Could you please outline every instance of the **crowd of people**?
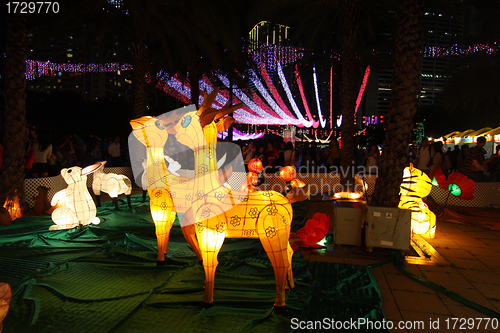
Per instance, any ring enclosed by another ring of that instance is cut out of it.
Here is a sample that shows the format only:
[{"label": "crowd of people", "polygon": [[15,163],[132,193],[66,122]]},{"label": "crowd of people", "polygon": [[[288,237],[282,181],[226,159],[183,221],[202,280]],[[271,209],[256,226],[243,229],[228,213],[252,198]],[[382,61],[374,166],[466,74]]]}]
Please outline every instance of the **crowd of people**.
[{"label": "crowd of people", "polygon": [[[84,167],[99,161],[107,161],[106,167],[130,166],[130,161],[127,140],[123,140],[118,136],[102,139],[95,136],[81,137],[75,133],[53,138],[37,132],[35,126],[27,125],[26,142],[26,178],[57,176],[63,168],[74,166]],[[470,147],[466,144],[445,150],[441,141],[430,142],[424,138],[420,147],[411,149],[408,160],[432,179],[439,168],[446,175],[455,172],[459,172],[478,182],[500,182],[500,145],[496,146],[494,153],[486,160],[487,153],[484,149],[486,142],[485,137],[478,137],[475,146]],[[257,158],[261,160],[266,172],[275,172],[284,166],[293,166],[300,172],[339,172],[341,164],[341,149],[339,143],[334,137],[328,145],[321,146],[314,142],[298,142],[294,143],[275,140],[270,141],[263,138],[257,141],[237,142],[246,167],[251,159]],[[355,164],[358,172],[369,174],[377,174],[381,155],[379,147],[373,143],[365,149],[359,148],[355,155]],[[165,154],[183,160],[183,168],[189,168],[195,162],[189,154],[189,149],[177,149],[175,143],[170,139],[165,148]]]},{"label": "crowd of people", "polygon": [[[259,158],[267,172],[276,172],[280,167],[287,166],[293,166],[300,172],[340,172],[341,162],[341,150],[339,142],[335,138],[330,141],[328,145],[319,145],[315,142],[296,142],[295,146],[290,142],[284,142],[276,140],[257,145],[254,141],[250,141],[242,145],[241,149],[246,166],[252,158]],[[358,149],[355,155],[356,157],[355,164],[357,171],[376,174],[380,155],[380,149],[376,144],[372,144],[366,149]]]},{"label": "crowd of people", "polygon": [[449,147],[443,152],[443,143],[440,141],[430,143],[427,138],[424,138],[420,147],[411,155],[415,157],[413,161],[416,168],[421,170],[427,174],[432,179],[438,169],[441,169],[446,176],[454,172],[460,172],[476,182],[500,182],[500,146],[496,146],[495,150],[488,159],[484,157],[489,153],[484,150],[486,139],[485,137],[478,137],[475,146],[470,147],[466,144],[461,146],[455,145],[453,150]]},{"label": "crowd of people", "polygon": [[26,163],[25,168],[26,174],[26,178],[36,178],[57,176],[63,168],[75,166],[84,167],[92,164],[98,161],[107,161],[106,167],[113,167],[130,166],[130,162],[128,156],[128,149],[125,142],[121,142],[121,138],[117,136],[113,138],[99,138],[95,136],[80,137],[77,133],[67,134],[56,138],[50,137],[42,133],[37,133],[36,126],[27,124],[26,147]]}]

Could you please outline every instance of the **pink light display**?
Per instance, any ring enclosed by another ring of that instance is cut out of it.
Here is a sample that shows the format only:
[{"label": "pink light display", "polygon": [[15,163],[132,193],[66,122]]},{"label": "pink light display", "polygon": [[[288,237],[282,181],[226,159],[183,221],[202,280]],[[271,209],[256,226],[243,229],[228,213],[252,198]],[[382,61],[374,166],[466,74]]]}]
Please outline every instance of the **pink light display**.
[{"label": "pink light display", "polygon": [[[278,105],[274,99],[269,93],[260,80],[256,73],[252,69],[249,74],[251,74],[250,79],[254,84],[258,91],[268,104],[273,110],[280,118],[283,122],[283,124],[295,124],[295,125],[299,123],[297,119],[291,117]],[[276,89],[273,84],[269,90],[273,91],[277,94]]]},{"label": "pink light display", "polygon": [[284,103],[276,88],[272,82],[272,81],[264,65],[261,62],[260,66],[261,70],[261,74],[265,81],[269,91],[271,92],[272,96],[277,103],[279,107],[286,115],[295,120],[293,116]]},{"label": "pink light display", "polygon": [[317,67],[313,66],[313,78],[315,93],[316,100],[317,106],[317,110],[320,123],[321,127],[324,128],[325,128],[326,124],[326,120],[323,119],[322,113],[319,96],[318,89],[317,79],[316,72],[316,68]]},{"label": "pink light display", "polygon": [[278,74],[288,99],[298,119],[301,123],[298,127],[311,127],[311,126],[313,122],[314,121],[310,120],[309,121],[305,120],[297,106],[294,99],[282,69],[282,67],[280,63],[277,64],[278,70]]},{"label": "pink light display", "polygon": [[356,102],[355,113],[354,117],[356,117],[357,111],[359,107],[361,100],[365,90],[368,78],[370,74],[370,66],[368,66],[365,71],[362,83],[360,89]]},{"label": "pink light display", "polygon": [[330,128],[333,129],[333,65],[330,69]]},{"label": "pink light display", "polygon": [[310,112],[304,92],[301,80],[300,75],[298,71],[297,64],[295,68],[296,69],[295,72],[297,82],[301,96],[304,107],[304,108],[309,119],[313,121],[313,128],[317,128],[319,124],[319,121],[317,121],[313,120],[313,118]]}]

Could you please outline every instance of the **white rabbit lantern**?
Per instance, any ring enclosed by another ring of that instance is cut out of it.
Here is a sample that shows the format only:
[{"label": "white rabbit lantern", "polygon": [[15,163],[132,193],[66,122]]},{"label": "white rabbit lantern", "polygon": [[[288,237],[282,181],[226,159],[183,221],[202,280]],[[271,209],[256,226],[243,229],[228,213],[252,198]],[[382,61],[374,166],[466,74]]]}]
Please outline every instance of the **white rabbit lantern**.
[{"label": "white rabbit lantern", "polygon": [[95,172],[93,176],[93,181],[92,186],[94,194],[96,195],[97,207],[101,207],[100,197],[100,193],[103,192],[108,193],[112,199],[116,210],[119,210],[117,198],[119,194],[125,194],[126,196],[129,208],[131,208],[131,201],[130,197],[132,190],[132,183],[129,178],[124,175],[113,173],[104,173],[103,169],[106,161],[101,162],[97,162],[101,164]]},{"label": "white rabbit lantern", "polygon": [[51,205],[56,207],[51,216],[56,225],[51,226],[49,230],[69,229],[78,226],[84,226],[91,223],[95,224],[99,224],[99,218],[96,217],[96,207],[87,187],[87,175],[94,172],[101,167],[101,162],[88,166],[83,169],[76,166],[61,170],[61,175],[68,185],[68,187],[56,193],[52,199]]}]

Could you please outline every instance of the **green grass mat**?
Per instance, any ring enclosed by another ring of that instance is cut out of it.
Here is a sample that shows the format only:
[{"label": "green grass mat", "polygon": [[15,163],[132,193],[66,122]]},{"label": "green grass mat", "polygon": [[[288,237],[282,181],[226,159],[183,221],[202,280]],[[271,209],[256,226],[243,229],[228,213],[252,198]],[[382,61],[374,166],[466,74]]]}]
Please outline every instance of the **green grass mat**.
[{"label": "green grass mat", "polygon": [[258,240],[227,239],[219,255],[219,264],[216,275],[213,307],[205,308],[201,305],[204,287],[204,272],[183,237],[177,220],[172,229],[165,266],[156,267],[156,241],[148,204],[141,202],[141,196],[133,196],[133,210],[127,208],[125,200],[120,201],[121,211],[115,211],[111,202],[105,203],[96,215],[101,218],[101,224],[82,229],[47,231],[52,223],[49,215],[18,219],[10,227],[0,226],[0,281],[10,283],[14,293],[9,312],[4,321],[4,333],[19,332],[233,332],[271,332],[316,331],[294,327],[293,323],[298,322],[319,321],[328,318],[347,320],[362,318],[382,321],[381,300],[376,281],[366,268],[324,263],[309,263],[298,254],[294,256],[293,266],[296,288],[286,294],[287,312],[277,314],[273,306],[276,290],[273,269]]}]

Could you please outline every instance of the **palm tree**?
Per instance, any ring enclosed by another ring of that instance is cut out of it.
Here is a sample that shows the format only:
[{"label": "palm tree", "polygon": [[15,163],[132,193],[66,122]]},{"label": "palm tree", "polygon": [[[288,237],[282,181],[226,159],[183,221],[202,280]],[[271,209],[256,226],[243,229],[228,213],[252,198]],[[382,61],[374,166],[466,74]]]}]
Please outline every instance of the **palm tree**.
[{"label": "palm tree", "polygon": [[377,206],[397,207],[399,200],[399,187],[402,181],[402,175],[407,162],[412,131],[414,124],[414,116],[416,112],[416,102],[420,75],[421,55],[423,40],[423,0],[401,0],[398,15],[398,23],[396,54],[395,60],[391,103],[388,118],[383,151],[378,177],[372,203]]},{"label": "palm tree", "polygon": [[7,21],[7,29],[4,76],[4,93],[5,105],[3,121],[3,134],[4,148],[2,169],[0,173],[0,202],[2,205],[6,198],[6,193],[12,188],[16,188],[22,204],[24,201],[24,183],[25,161],[26,127],[25,108],[26,86],[26,80],[25,75],[26,69],[27,47],[27,27],[26,29],[27,14],[9,14]]},{"label": "palm tree", "polygon": [[[342,116],[341,135],[342,139],[341,160],[341,169],[345,171],[341,173],[344,186],[349,186],[354,184],[355,165],[354,166],[355,154],[355,138],[354,140],[355,128],[354,121],[356,77],[357,71],[356,48],[358,41],[358,31],[360,24],[361,11],[367,0],[340,0],[340,8],[343,14],[343,27],[341,39],[342,48],[341,61],[342,65],[341,72],[341,110]],[[345,188],[348,191],[353,189]]]}]

